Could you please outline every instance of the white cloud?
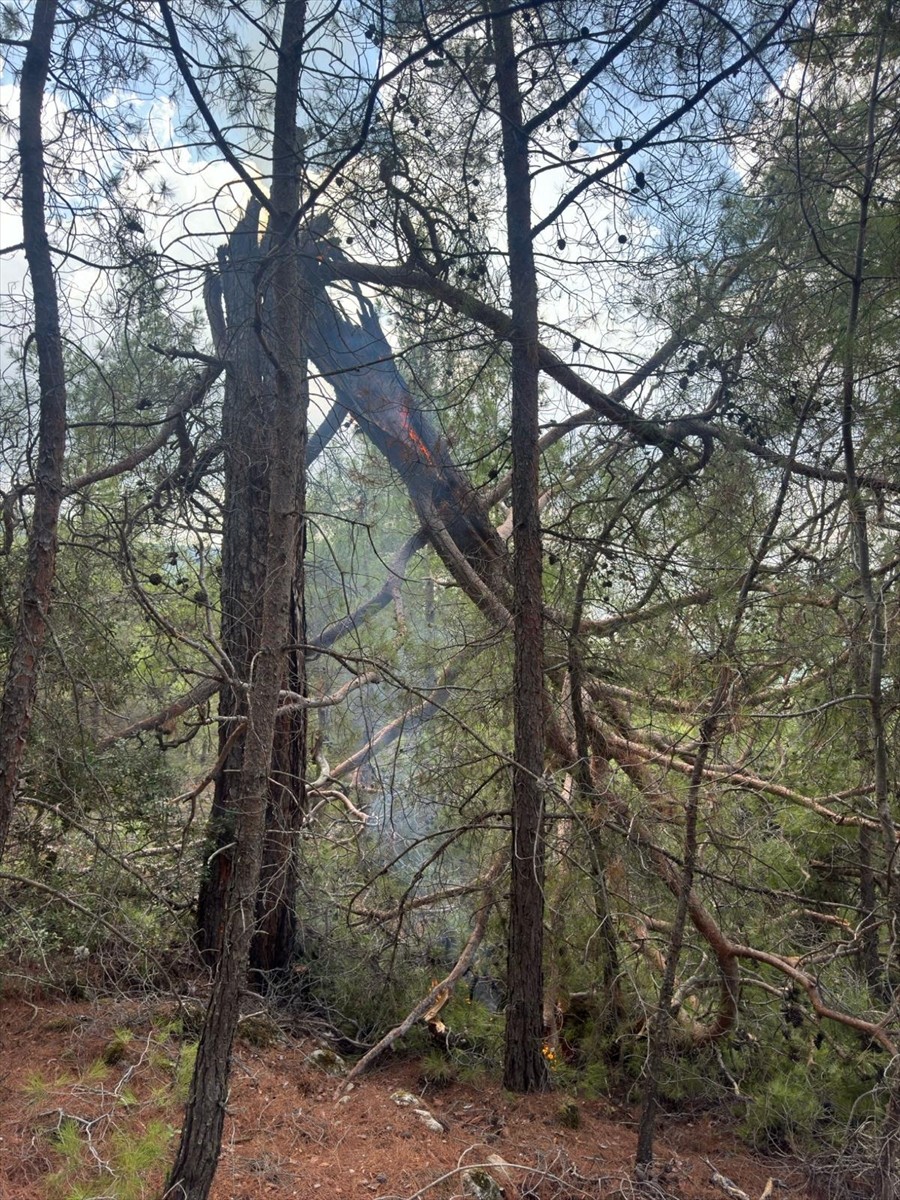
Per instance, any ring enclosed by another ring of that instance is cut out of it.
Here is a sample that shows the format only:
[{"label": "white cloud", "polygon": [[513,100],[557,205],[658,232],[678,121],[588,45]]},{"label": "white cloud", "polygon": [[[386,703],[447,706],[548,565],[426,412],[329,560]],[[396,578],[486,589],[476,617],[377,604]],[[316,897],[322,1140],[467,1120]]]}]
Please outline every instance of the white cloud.
[{"label": "white cloud", "polygon": [[[91,142],[67,143],[65,162],[53,162],[53,141],[65,125],[66,112],[51,94],[45,98],[42,123],[48,150],[48,174],[64,167],[72,185],[120,170],[119,197],[140,214],[141,235],[135,229],[134,252],[146,247],[163,255],[164,266],[176,289],[176,300],[186,312],[197,302],[203,266],[215,262],[216,252],[246,203],[247,190],[227,163],[200,158],[174,137],[175,112],[173,102],[162,98],[147,104],[133,96],[110,94],[103,103],[110,111],[126,105],[144,113],[144,144],[129,154],[96,132]],[[50,224],[51,244],[57,252],[60,297],[65,310],[66,333],[76,338],[93,338],[102,334],[104,306],[110,296],[110,279],[104,265],[122,257],[115,245],[103,245],[104,229],[114,229],[117,215],[98,187],[95,208],[89,201],[79,213],[72,210]],[[0,129],[0,147],[7,184],[0,195],[0,245],[14,245],[22,240],[20,203],[8,183],[17,173],[17,132],[11,124]],[[21,321],[30,293],[24,252],[19,251],[0,259],[0,304],[4,329],[9,332]],[[0,104],[10,115],[18,113],[19,97],[17,84],[0,83]]]}]

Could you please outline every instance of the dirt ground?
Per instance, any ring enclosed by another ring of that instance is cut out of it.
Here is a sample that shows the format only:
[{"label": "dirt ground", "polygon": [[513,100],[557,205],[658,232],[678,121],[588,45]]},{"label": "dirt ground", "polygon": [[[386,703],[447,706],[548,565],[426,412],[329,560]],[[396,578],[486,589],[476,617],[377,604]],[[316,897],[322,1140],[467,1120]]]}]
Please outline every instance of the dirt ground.
[{"label": "dirt ground", "polygon": [[[799,1167],[785,1160],[767,1160],[747,1150],[729,1126],[729,1114],[666,1114],[661,1123],[657,1154],[662,1174],[640,1186],[632,1177],[636,1111],[607,1100],[573,1100],[558,1093],[516,1098],[491,1081],[425,1086],[416,1061],[396,1054],[341,1096],[329,1052],[317,1055],[314,1039],[277,1036],[267,1046],[251,1024],[236,1046],[222,1155],[213,1194],[216,1200],[445,1200],[477,1196],[478,1166],[494,1176],[506,1200],[581,1200],[604,1197],[643,1197],[647,1200],[723,1200],[728,1186],[713,1180],[714,1169],[752,1199],[797,1200],[807,1195]],[[191,1065],[189,1045],[175,1022],[179,1013],[172,1001],[98,1000],[91,1003],[62,1002],[33,992],[27,997],[0,995],[0,1199],[5,1200],[143,1200],[157,1197],[173,1147]],[[417,1103],[398,1104],[397,1092],[411,1093]]]}]

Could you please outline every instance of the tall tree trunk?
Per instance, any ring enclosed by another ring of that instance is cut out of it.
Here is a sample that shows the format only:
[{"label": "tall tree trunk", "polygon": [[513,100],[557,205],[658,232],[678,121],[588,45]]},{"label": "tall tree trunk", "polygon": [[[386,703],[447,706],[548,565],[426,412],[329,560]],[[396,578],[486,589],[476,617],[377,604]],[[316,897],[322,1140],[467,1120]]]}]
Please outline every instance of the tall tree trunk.
[{"label": "tall tree trunk", "polygon": [[543,686],[542,556],[539,504],[539,386],[537,285],[532,243],[528,139],[524,131],[511,16],[499,0],[493,0],[491,8],[499,110],[501,116],[512,315],[512,500],[514,519],[514,754],[512,801],[512,861],[508,952],[508,1000],[505,1041],[504,1086],[519,1093],[546,1089],[549,1074],[543,1052],[543,932],[545,851],[543,797],[544,743]]},{"label": "tall tree trunk", "polygon": [[35,5],[33,24],[21,76],[19,148],[22,192],[23,241],[31,281],[34,310],[34,337],[38,358],[40,410],[33,507],[19,614],[0,709],[0,859],[5,849],[21,767],[31,723],[55,571],[66,433],[66,386],[58,302],[45,219],[44,167],[41,115],[57,9],[55,0]]},{"label": "tall tree trunk", "polygon": [[233,723],[247,715],[247,696],[239,684],[249,678],[259,645],[260,621],[265,594],[266,544],[270,490],[268,450],[273,404],[271,370],[255,328],[257,300],[255,279],[262,268],[258,207],[252,204],[219,255],[221,288],[224,299],[225,339],[220,351],[228,363],[222,416],[225,480],[221,575],[221,643],[235,678],[221,689],[219,701],[221,766],[216,779],[212,810],[207,832],[206,867],[201,883],[197,917],[198,943],[203,956],[213,965],[221,952],[227,901],[235,861],[236,792],[240,785],[244,742]]},{"label": "tall tree trunk", "polygon": [[[273,367],[257,334],[256,278],[264,267],[265,245],[260,245],[259,208],[252,204],[220,254],[220,286],[225,308],[211,314],[213,326],[224,325],[218,350],[228,362],[223,413],[225,492],[221,592],[221,644],[236,678],[220,692],[220,754],[223,760],[216,781],[206,845],[206,866],[200,884],[197,911],[197,942],[203,958],[212,965],[221,951],[228,891],[234,866],[236,807],[234,797],[240,781],[244,741],[234,734],[234,721],[247,715],[247,696],[239,682],[250,679],[257,650],[265,590],[265,552],[271,487],[269,445],[274,398]],[[304,719],[295,712],[278,720],[270,785],[256,933],[253,939],[250,964],[263,983],[272,972],[288,967],[296,940],[296,835],[303,812]],[[285,666],[284,686],[297,693],[303,686],[301,591],[296,586],[291,613],[291,648]],[[292,577],[297,575],[299,542],[293,552]],[[209,302],[219,305],[218,295]]]},{"label": "tall tree trunk", "polygon": [[208,1010],[200,1039],[180,1143],[167,1186],[167,1195],[185,1200],[207,1200],[221,1146],[232,1047],[256,921],[256,907],[264,845],[277,712],[291,630],[292,578],[305,501],[304,483],[307,397],[303,290],[294,227],[299,198],[296,152],[296,118],[305,21],[305,0],[286,0],[278,59],[273,138],[272,192],[269,219],[270,260],[257,279],[267,302],[262,306],[264,347],[273,368],[273,396],[268,431],[269,487],[262,601],[257,649],[247,682],[247,718],[239,780],[234,794],[235,846],[221,946]]},{"label": "tall tree trunk", "polygon": [[[297,838],[305,807],[304,769],[305,765],[307,724],[304,711],[293,710],[279,718],[276,727],[266,820],[266,829],[257,902],[256,932],[251,946],[250,967],[259,982],[266,986],[283,976],[296,952],[298,924],[296,904],[297,884]],[[297,574],[303,557],[301,545],[294,553],[295,584],[292,589],[289,645],[285,675],[287,688],[295,694],[305,694],[304,625],[302,581]]]}]

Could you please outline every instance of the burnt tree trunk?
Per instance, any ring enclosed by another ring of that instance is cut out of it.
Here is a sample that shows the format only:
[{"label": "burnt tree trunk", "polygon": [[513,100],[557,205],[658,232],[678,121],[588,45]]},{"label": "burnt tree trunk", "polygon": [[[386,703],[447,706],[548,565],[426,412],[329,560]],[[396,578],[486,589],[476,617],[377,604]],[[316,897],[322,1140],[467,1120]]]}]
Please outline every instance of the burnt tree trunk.
[{"label": "burnt tree trunk", "polygon": [[[505,549],[468,478],[453,462],[441,436],[418,406],[401,376],[374,308],[358,293],[359,317],[352,321],[340,313],[327,293],[328,271],[321,270],[314,282],[308,345],[310,357],[336,390],[336,409],[310,444],[310,458],[321,452],[347,412],[395,468],[431,541],[465,591],[482,607],[507,593]],[[226,483],[226,513],[222,573],[222,645],[241,679],[246,677],[253,654],[252,632],[260,599],[260,563],[252,559],[264,525],[267,480],[251,464],[263,461],[255,452],[266,417],[256,393],[269,368],[252,329],[256,314],[252,280],[262,258],[257,236],[258,210],[252,207],[220,256],[220,278],[207,296],[220,354],[230,362],[223,419]],[[302,790],[303,745],[297,718],[292,715],[278,728],[257,934],[250,964],[262,974],[287,966],[296,938],[294,859],[296,833],[305,808]],[[233,689],[223,690],[219,713],[227,719],[220,734],[220,752],[226,756],[216,783],[206,851],[207,864],[198,899],[197,941],[204,958],[213,963],[221,938],[225,895],[232,869],[233,809],[229,797],[241,760],[241,741],[231,742],[228,720],[241,715],[242,696]],[[295,610],[295,643],[302,642],[302,612]],[[314,265],[324,250],[320,243],[306,261]],[[288,668],[296,675],[296,659]]]},{"label": "burnt tree trunk", "polygon": [[[269,446],[274,400],[274,370],[257,333],[257,281],[270,240],[260,243],[258,205],[251,205],[220,256],[219,294],[208,298],[212,306],[224,302],[224,313],[213,311],[213,326],[224,325],[217,340],[228,363],[223,411],[225,482],[221,592],[221,642],[236,679],[220,692],[220,755],[224,756],[216,778],[197,913],[197,942],[202,955],[212,965],[221,949],[228,892],[234,867],[236,807],[234,797],[242,769],[244,742],[234,723],[247,715],[247,695],[239,684],[250,680],[259,644],[260,623],[265,599],[266,547],[271,487]],[[296,834],[303,812],[304,720],[294,712],[277,720],[255,934],[249,963],[264,982],[270,972],[287,967],[295,947]],[[295,583],[291,615],[290,648],[285,665],[284,686],[296,692],[302,688],[302,608]],[[291,576],[296,579],[300,544],[292,549]]]},{"label": "burnt tree trunk", "polygon": [[545,848],[543,798],[544,741],[543,680],[542,550],[539,505],[539,386],[537,286],[532,242],[528,138],[524,130],[511,15],[500,0],[492,0],[491,10],[499,109],[501,118],[513,332],[512,343],[512,501],[514,520],[513,586],[514,590],[514,755],[512,802],[512,862],[509,924],[504,1086],[516,1092],[543,1090],[548,1086],[548,1073],[543,1051],[543,937]]},{"label": "burnt tree trunk", "polygon": [[44,159],[41,119],[44,90],[48,74],[57,3],[49,1],[35,6],[33,25],[21,75],[19,148],[21,177],[23,241],[31,282],[34,311],[34,337],[38,358],[40,409],[37,460],[34,477],[34,499],[20,607],[0,710],[0,858],[5,848],[36,695],[39,666],[45,639],[56,563],[66,432],[66,384],[56,287],[45,220]]},{"label": "burnt tree trunk", "polygon": [[[268,365],[254,384],[252,407],[267,418],[258,437],[243,449],[255,484],[266,478],[265,532],[260,549],[250,548],[244,557],[259,574],[261,592],[253,597],[254,609],[233,614],[244,628],[241,636],[256,647],[246,679],[246,718],[239,776],[227,800],[234,820],[234,848],[215,978],[200,1040],[177,1156],[167,1183],[166,1195],[184,1200],[207,1200],[218,1161],[227,1099],[231,1053],[254,935],[268,812],[272,799],[271,776],[280,694],[285,678],[287,648],[290,644],[294,578],[305,503],[305,473],[307,397],[304,288],[299,269],[294,222],[299,201],[296,122],[305,22],[305,0],[286,0],[277,66],[272,159],[272,185],[266,260],[253,278],[258,325],[252,326]],[[263,523],[262,499],[253,492],[253,522]],[[256,221],[244,230],[248,251],[255,238]]]},{"label": "burnt tree trunk", "polygon": [[[310,353],[317,369],[334,387],[337,411],[326,424],[330,429],[313,440],[325,443],[346,412],[350,414],[373,444],[387,459],[406,488],[426,535],[467,594],[478,604],[484,606],[487,592],[503,600],[508,589],[504,546],[472,484],[452,459],[444,439],[418,405],[400,373],[374,307],[357,289],[358,318],[352,321],[340,313],[324,287],[330,273],[326,263],[321,269],[310,330]],[[322,260],[340,260],[340,252],[319,243]],[[460,570],[460,559],[471,568],[471,573]]]},{"label": "burnt tree trunk", "polygon": [[[296,954],[298,927],[296,903],[297,885],[297,837],[306,809],[304,778],[307,721],[304,712],[292,710],[277,719],[269,788],[265,834],[258,895],[256,928],[250,954],[250,966],[257,982],[265,984],[280,977]],[[304,550],[301,544],[294,553],[295,571],[290,612],[290,630],[285,673],[286,687],[296,695],[305,694],[305,665],[303,648],[305,640],[302,582],[299,578]]]}]

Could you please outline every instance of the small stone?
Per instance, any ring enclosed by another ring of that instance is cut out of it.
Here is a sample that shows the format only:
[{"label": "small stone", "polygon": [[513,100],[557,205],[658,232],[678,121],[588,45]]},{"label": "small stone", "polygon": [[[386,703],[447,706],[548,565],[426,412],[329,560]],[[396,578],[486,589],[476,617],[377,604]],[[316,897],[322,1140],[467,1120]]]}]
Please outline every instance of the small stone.
[{"label": "small stone", "polygon": [[505,1160],[496,1154],[489,1154],[486,1161],[498,1175],[505,1185],[512,1186],[514,1182],[513,1174]]},{"label": "small stone", "polygon": [[320,1047],[310,1053],[308,1060],[311,1064],[320,1068],[327,1074],[334,1077],[341,1077],[347,1074],[347,1066],[342,1057],[329,1048]]},{"label": "small stone", "polygon": [[415,1112],[422,1122],[431,1132],[442,1133],[446,1132],[445,1126],[426,1109],[416,1108]]},{"label": "small stone", "polygon": [[486,1171],[480,1168],[474,1168],[463,1173],[463,1185],[464,1193],[476,1200],[503,1200],[503,1190],[494,1178]]}]

